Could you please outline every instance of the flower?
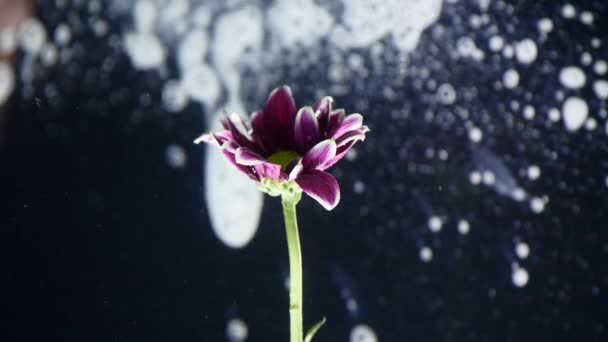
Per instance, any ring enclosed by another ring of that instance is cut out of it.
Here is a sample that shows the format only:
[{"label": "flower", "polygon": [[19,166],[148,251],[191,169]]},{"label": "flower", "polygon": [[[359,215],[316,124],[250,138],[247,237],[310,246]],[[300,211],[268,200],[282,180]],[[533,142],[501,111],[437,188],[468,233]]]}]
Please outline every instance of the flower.
[{"label": "flower", "polygon": [[205,142],[219,146],[226,157],[235,167],[261,186],[262,190],[274,195],[280,194],[273,191],[269,185],[291,185],[295,182],[303,191],[317,201],[327,210],[333,209],[340,201],[340,192],[338,183],[332,175],[324,171],[342,159],[357,141],[363,141],[369,129],[363,123],[363,117],[359,114],[346,115],[343,109],[332,110],[333,99],[326,96],[312,107],[308,106],[297,109],[289,86],[282,86],[272,91],[262,111],[252,113],[250,123],[237,114],[222,119],[223,130],[202,135],[194,143]]}]

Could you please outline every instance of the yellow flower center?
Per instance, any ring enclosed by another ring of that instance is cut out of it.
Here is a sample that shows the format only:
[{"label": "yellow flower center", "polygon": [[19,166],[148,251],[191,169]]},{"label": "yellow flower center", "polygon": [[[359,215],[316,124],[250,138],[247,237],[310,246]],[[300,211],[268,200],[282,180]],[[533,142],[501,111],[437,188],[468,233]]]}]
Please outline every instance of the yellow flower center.
[{"label": "yellow flower center", "polygon": [[300,155],[293,151],[280,151],[275,153],[268,157],[268,161],[272,162],[271,163],[280,165],[284,171],[286,167],[290,162],[299,157],[299,156]]}]

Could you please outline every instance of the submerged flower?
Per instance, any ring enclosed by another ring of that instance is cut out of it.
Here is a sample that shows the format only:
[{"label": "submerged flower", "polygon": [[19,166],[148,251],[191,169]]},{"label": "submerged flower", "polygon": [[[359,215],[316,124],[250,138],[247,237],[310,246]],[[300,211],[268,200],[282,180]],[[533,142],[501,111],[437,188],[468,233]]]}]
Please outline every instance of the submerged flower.
[{"label": "submerged flower", "polygon": [[204,142],[218,145],[228,160],[242,172],[261,186],[263,190],[276,195],[268,185],[296,184],[307,194],[316,200],[328,210],[332,209],[338,204],[340,197],[339,185],[333,176],[324,171],[342,159],[354,144],[359,140],[363,141],[369,129],[362,124],[363,118],[359,113],[346,115],[343,109],[332,110],[332,97],[325,97],[312,107],[303,107],[297,110],[289,86],[282,86],[271,93],[262,111],[253,113],[249,122],[237,115],[224,118],[222,122],[224,130],[203,135],[194,142]]}]

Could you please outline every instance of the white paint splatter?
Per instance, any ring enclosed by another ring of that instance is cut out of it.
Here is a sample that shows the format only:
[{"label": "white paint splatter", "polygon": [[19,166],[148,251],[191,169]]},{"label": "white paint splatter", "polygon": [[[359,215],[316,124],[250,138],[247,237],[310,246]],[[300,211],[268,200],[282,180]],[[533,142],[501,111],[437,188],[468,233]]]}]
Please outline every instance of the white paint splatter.
[{"label": "white paint splatter", "polygon": [[377,338],[376,334],[372,328],[364,324],[357,324],[351,331],[349,341],[352,342],[378,342],[378,338]]},{"label": "white paint splatter", "polygon": [[568,3],[563,6],[561,12],[562,16],[567,19],[571,19],[575,17],[576,15],[576,11],[575,7],[571,4]]},{"label": "white paint splatter", "polygon": [[489,41],[489,46],[490,50],[495,52],[501,50],[504,46],[504,39],[500,36],[494,35],[496,36],[492,36]]},{"label": "white paint splatter", "polygon": [[18,33],[20,45],[25,52],[33,54],[37,54],[45,43],[47,39],[47,34],[45,29],[41,22],[35,18],[28,18],[21,23],[19,27],[19,33]]},{"label": "white paint splatter", "polygon": [[544,199],[537,197],[533,197],[530,201],[530,207],[533,212],[538,214],[543,212],[545,208],[546,203]]},{"label": "white paint splatter", "polygon": [[522,259],[522,260],[527,258],[529,256],[530,250],[529,246],[527,243],[523,242],[518,242],[515,247],[515,251],[518,258]]},{"label": "white paint splatter", "polygon": [[599,60],[594,63],[594,67],[593,68],[595,73],[599,75],[605,75],[608,70],[608,63],[605,63],[607,62],[603,60]]},{"label": "white paint splatter", "polygon": [[503,75],[503,83],[506,88],[511,89],[516,87],[519,83],[519,78],[520,80],[519,73],[514,69],[508,69]]},{"label": "white paint splatter", "polygon": [[167,148],[165,152],[165,157],[168,164],[171,168],[182,168],[186,165],[187,161],[187,155],[184,149],[180,146],[175,144],[170,144]]},{"label": "white paint splatter", "polygon": [[179,81],[174,80],[170,80],[165,82],[162,92],[162,99],[165,109],[171,112],[178,112],[183,110],[187,104],[189,99],[188,94],[184,89]]},{"label": "white paint splatter", "polygon": [[319,6],[312,0],[278,0],[268,9],[268,23],[272,31],[276,33],[279,44],[285,47],[292,47],[298,45],[305,47],[313,46],[320,38],[328,35],[334,24],[333,17],[323,8]]},{"label": "white paint splatter", "polygon": [[529,64],[533,62],[536,58],[538,53],[538,49],[536,43],[531,39],[527,38],[519,42],[515,46],[515,51],[516,57],[519,62],[523,64]]},{"label": "white paint splatter", "polygon": [[550,33],[553,29],[553,22],[548,18],[543,18],[538,21],[538,27],[539,31],[545,34],[546,34]]},{"label": "white paint splatter", "polygon": [[588,106],[586,102],[582,99],[578,97],[569,97],[564,103],[562,108],[563,118],[564,124],[566,129],[571,132],[577,131],[581,127],[585,121],[588,115]]},{"label": "white paint splatter", "polygon": [[530,105],[526,105],[523,110],[523,114],[524,118],[528,120],[532,120],[535,116],[536,112],[534,107]]},{"label": "white paint splatter", "polygon": [[472,171],[469,175],[469,179],[470,183],[474,185],[478,185],[481,183],[482,177],[481,173],[478,171]]},{"label": "white paint splatter", "polygon": [[480,128],[474,126],[469,129],[468,136],[471,141],[475,143],[479,143],[482,139],[483,137],[483,133]]},{"label": "white paint splatter", "polygon": [[466,220],[460,220],[458,223],[457,227],[458,231],[461,235],[466,235],[469,233],[470,229],[470,225],[468,221]]},{"label": "white paint splatter", "polygon": [[431,216],[428,221],[427,223],[428,227],[431,232],[437,233],[442,230],[443,222],[441,218],[437,216]]},{"label": "white paint splatter", "polygon": [[561,70],[559,75],[559,79],[563,86],[567,88],[574,89],[578,89],[584,86],[586,81],[586,77],[583,71],[579,67],[573,66],[568,66]]},{"label": "white paint splatter", "polygon": [[604,100],[608,99],[608,81],[604,80],[598,80],[594,82],[593,87],[594,91],[596,95],[599,99]]},{"label": "white paint splatter", "polygon": [[550,110],[549,108],[548,115],[549,119],[553,122],[558,122],[561,118],[561,113],[559,109],[555,108],[551,108]]},{"label": "white paint splatter", "polygon": [[353,186],[353,191],[358,194],[360,194],[364,192],[365,190],[365,184],[361,181],[355,181],[354,185]]},{"label": "white paint splatter", "polygon": [[246,323],[242,320],[237,318],[235,318],[228,321],[226,328],[226,334],[229,342],[241,342],[246,340],[248,336],[248,327]]},{"label": "white paint splatter", "polygon": [[0,62],[0,108],[5,104],[9,97],[12,92],[15,85],[15,81],[13,72],[11,68],[8,64],[4,62]]},{"label": "white paint splatter", "polygon": [[515,286],[521,288],[526,286],[529,280],[529,274],[526,269],[517,265],[513,267],[512,276],[512,281]]},{"label": "white paint splatter", "polygon": [[423,246],[419,251],[419,256],[420,260],[426,263],[430,262],[431,261],[433,257],[433,253],[431,248],[427,246]]},{"label": "white paint splatter", "polygon": [[532,165],[528,167],[527,171],[527,175],[530,180],[536,180],[540,177],[541,173],[540,167],[539,167],[536,165]]},{"label": "white paint splatter", "polygon": [[190,67],[204,63],[204,57],[207,51],[208,39],[206,32],[201,30],[193,30],[188,33],[181,41],[178,46],[177,55],[178,64],[182,72],[183,73],[187,72]]},{"label": "white paint splatter", "polygon": [[7,55],[12,54],[15,50],[17,46],[17,33],[13,27],[6,27],[1,29],[0,30],[0,55]]},{"label": "white paint splatter", "polygon": [[147,70],[159,67],[164,63],[166,55],[165,48],[157,36],[151,33],[131,32],[124,35],[124,44],[126,51],[129,56],[134,67],[140,70]]},{"label": "white paint splatter", "polygon": [[194,100],[211,107],[211,108],[216,104],[221,92],[221,85],[215,71],[208,65],[202,63],[197,65],[188,67],[188,69],[184,72],[181,84],[186,93]]}]

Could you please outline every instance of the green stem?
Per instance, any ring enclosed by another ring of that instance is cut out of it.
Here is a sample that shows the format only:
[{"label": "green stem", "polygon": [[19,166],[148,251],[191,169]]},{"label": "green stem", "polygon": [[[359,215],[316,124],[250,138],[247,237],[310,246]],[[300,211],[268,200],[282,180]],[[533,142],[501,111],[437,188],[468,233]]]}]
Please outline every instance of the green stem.
[{"label": "green stem", "polygon": [[290,271],[289,280],[290,302],[290,342],[303,342],[303,317],[302,300],[303,294],[302,283],[303,283],[301,254],[296,213],[296,205],[300,198],[301,194],[288,191],[282,194],[282,201],[287,240],[288,248]]}]

